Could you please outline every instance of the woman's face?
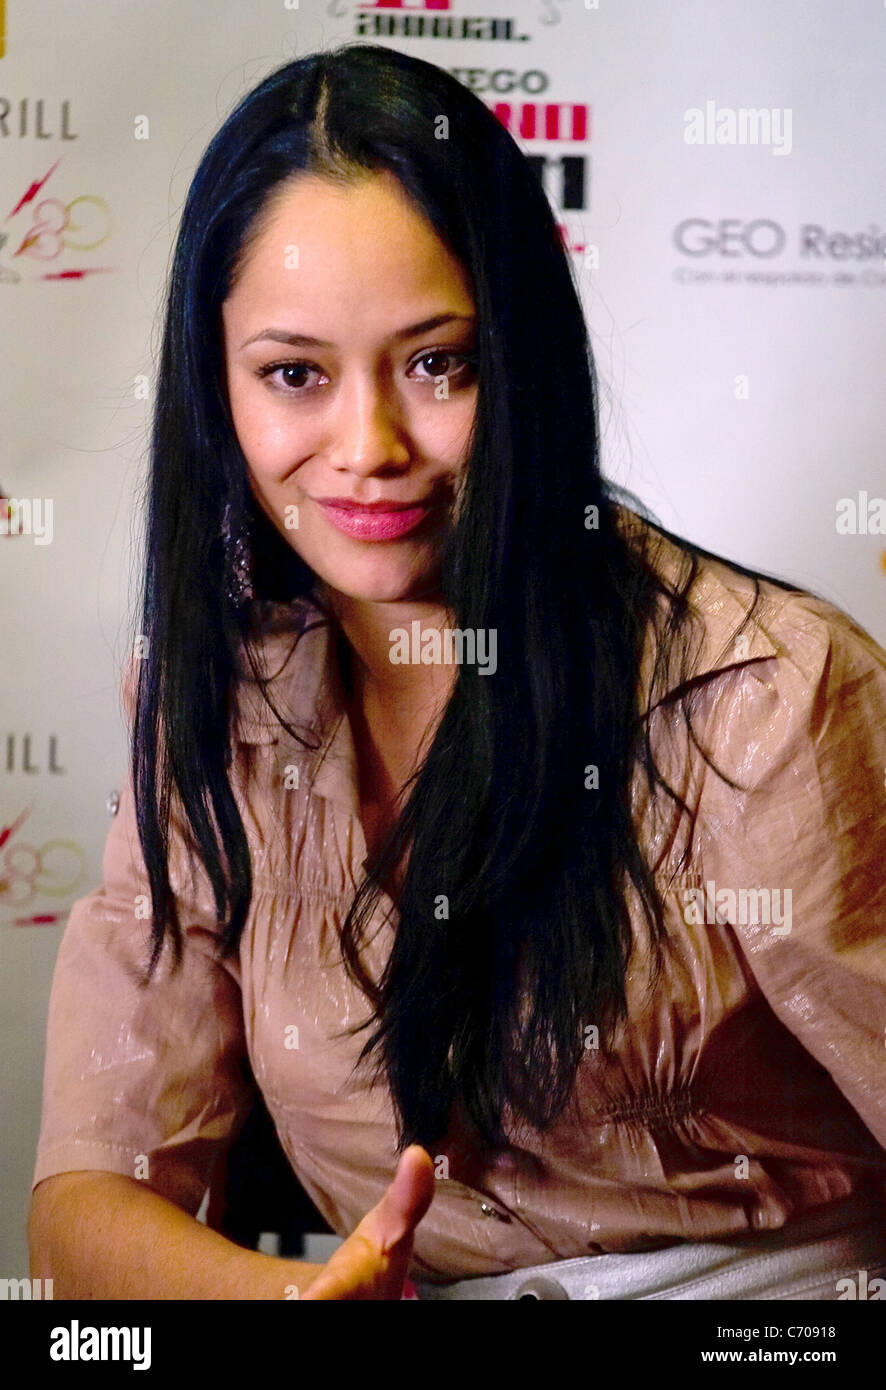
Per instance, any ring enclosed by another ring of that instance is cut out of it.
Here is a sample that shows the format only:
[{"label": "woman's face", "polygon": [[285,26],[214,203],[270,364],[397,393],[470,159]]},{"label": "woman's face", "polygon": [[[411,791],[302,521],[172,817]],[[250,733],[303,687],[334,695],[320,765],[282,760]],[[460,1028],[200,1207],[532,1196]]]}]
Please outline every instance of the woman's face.
[{"label": "woman's face", "polygon": [[[355,599],[390,601],[433,595],[441,541],[452,519],[476,407],[478,378],[469,357],[476,347],[476,314],[468,277],[389,174],[374,174],[350,188],[304,174],[276,191],[241,275],[222,308],[226,385],[234,426],[247,463],[252,493],[286,539],[326,585]],[[380,501],[388,507],[359,510]]]}]

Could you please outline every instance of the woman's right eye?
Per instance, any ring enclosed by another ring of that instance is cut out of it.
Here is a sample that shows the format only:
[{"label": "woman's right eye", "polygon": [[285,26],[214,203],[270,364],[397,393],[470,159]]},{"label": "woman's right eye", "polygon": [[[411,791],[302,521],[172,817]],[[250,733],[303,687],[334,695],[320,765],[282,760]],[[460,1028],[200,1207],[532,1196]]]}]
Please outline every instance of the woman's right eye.
[{"label": "woman's right eye", "polygon": [[315,388],[305,385],[304,375],[312,372],[322,376],[321,369],[314,364],[304,361],[289,361],[266,364],[257,370],[257,374],[261,379],[270,378],[277,373],[286,373],[290,374],[285,384],[277,384],[274,389],[280,390],[285,394],[304,394]]}]

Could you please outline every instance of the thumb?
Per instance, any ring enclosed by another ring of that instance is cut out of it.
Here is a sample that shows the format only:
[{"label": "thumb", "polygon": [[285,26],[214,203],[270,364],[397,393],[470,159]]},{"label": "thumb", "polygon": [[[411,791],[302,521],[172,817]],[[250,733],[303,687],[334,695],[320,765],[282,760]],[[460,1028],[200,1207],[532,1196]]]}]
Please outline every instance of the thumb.
[{"label": "thumb", "polygon": [[433,1199],[435,1188],[433,1159],[422,1146],[415,1144],[409,1146],[402,1154],[393,1180],[382,1198],[366,1219],[381,1250],[386,1252],[410,1234],[425,1215]]}]

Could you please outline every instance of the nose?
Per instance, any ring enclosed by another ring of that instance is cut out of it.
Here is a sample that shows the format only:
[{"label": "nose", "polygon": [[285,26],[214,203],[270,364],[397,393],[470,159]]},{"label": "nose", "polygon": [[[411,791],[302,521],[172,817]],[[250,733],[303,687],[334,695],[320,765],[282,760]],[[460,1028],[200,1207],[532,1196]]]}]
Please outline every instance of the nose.
[{"label": "nose", "polygon": [[386,390],[383,383],[362,377],[341,388],[337,405],[328,455],[333,467],[364,475],[388,468],[401,469],[410,462],[411,454],[401,415],[396,402]]}]

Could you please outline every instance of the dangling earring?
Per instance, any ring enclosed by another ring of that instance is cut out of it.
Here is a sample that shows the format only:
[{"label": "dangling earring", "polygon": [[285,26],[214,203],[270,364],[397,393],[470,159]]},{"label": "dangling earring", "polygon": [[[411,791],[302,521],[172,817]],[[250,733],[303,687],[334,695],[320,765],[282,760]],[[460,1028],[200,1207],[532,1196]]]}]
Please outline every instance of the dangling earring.
[{"label": "dangling earring", "polygon": [[226,502],[222,526],[222,534],[224,545],[227,595],[234,607],[238,608],[254,597],[252,581],[252,560],[250,548],[245,528],[240,529],[235,537],[232,536],[231,523],[231,503]]}]

